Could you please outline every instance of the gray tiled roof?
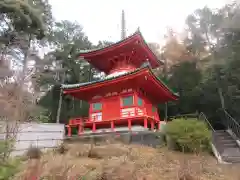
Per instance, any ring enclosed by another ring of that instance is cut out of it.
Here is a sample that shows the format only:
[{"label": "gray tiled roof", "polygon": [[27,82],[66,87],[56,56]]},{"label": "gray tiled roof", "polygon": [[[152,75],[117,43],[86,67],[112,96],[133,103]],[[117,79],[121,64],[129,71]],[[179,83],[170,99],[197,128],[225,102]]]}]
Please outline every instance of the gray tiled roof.
[{"label": "gray tiled roof", "polygon": [[138,29],[136,32],[126,38],[115,43],[110,45],[108,45],[102,48],[97,48],[86,50],[80,50],[78,57],[80,56],[81,58],[81,53],[88,53],[97,51],[103,49],[108,48],[117,44],[119,44],[126,40],[127,39],[128,39],[135,35],[136,34],[140,34],[140,35],[142,38],[145,44],[150,50],[155,57],[158,63],[163,64],[164,64],[164,61],[158,59],[156,55],[155,54],[148,45],[144,38],[143,37],[140,31]]},{"label": "gray tiled roof", "polygon": [[142,67],[130,72],[121,75],[108,78],[105,78],[100,80],[88,82],[75,84],[62,84],[61,87],[63,90],[66,89],[74,89],[85,86],[92,84],[101,83],[99,82],[109,81],[119,77],[128,76],[128,75],[136,73],[141,70],[147,68],[149,69],[153,76],[155,76],[161,84],[163,84],[173,95],[178,96],[180,95],[166,85],[167,84],[163,82],[160,78],[156,77],[151,69],[148,65],[144,65],[146,66],[142,66]]}]

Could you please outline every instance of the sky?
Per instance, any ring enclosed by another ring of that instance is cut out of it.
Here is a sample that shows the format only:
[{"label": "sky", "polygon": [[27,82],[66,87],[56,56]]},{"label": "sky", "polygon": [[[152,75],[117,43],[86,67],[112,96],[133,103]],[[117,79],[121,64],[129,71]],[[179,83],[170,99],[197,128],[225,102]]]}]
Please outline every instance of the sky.
[{"label": "sky", "polygon": [[91,42],[95,44],[100,40],[105,40],[115,42],[120,40],[121,28],[121,13],[123,9],[125,12],[127,35],[130,35],[136,31],[139,26],[142,33],[147,42],[154,42],[159,43],[163,40],[164,34],[166,34],[167,27],[172,27],[175,31],[180,32],[183,30],[186,17],[194,11],[195,9],[204,7],[206,5],[212,8],[218,8],[231,0],[49,0],[50,4],[52,5],[53,15],[56,20],[65,20],[76,21],[83,26],[83,30],[86,34]]}]

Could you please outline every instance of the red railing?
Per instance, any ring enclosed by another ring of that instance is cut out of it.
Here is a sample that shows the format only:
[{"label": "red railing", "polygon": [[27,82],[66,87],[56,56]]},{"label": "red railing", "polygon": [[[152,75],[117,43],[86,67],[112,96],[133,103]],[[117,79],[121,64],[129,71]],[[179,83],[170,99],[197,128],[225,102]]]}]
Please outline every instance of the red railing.
[{"label": "red railing", "polygon": [[79,118],[73,118],[69,120],[69,124],[67,125],[73,125],[71,126],[82,124],[82,123],[90,121],[88,117],[81,117]]},{"label": "red railing", "polygon": [[[147,128],[148,128],[149,121],[151,126],[151,127],[149,128],[154,129],[155,123],[159,124],[158,125],[158,130],[160,126],[159,121],[159,119],[155,117],[151,117],[146,115],[146,109],[142,107],[133,107],[133,110],[131,111],[122,112],[123,109],[129,109],[127,108],[121,108],[120,113],[120,117],[105,120],[104,122],[108,122],[111,123],[111,129],[114,130],[115,126],[115,121],[122,120],[127,120],[127,122],[126,126],[128,126],[131,131],[132,123],[130,122],[136,118],[142,118],[144,122],[144,127]],[[87,117],[73,118],[69,120],[69,124],[66,126],[68,129],[68,135],[71,136],[71,128],[74,127],[78,127],[78,133],[79,135],[82,134],[85,128],[88,127],[92,128],[92,131],[95,132],[97,128],[95,127],[99,124],[96,122],[102,121],[102,114],[95,114],[95,115],[91,117]]]}]

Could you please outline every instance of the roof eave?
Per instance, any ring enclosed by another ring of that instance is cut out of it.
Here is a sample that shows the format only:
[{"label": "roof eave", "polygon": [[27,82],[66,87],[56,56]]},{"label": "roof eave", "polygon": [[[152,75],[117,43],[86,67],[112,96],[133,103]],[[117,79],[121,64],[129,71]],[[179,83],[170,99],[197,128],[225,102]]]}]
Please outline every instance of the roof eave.
[{"label": "roof eave", "polygon": [[147,43],[139,29],[137,31],[141,37],[142,40],[144,44],[150,53],[154,58],[158,64],[158,66],[156,66],[156,68],[160,66],[160,65],[164,65],[164,62],[158,59],[158,58],[155,54],[151,49]]},{"label": "roof eave", "polygon": [[176,101],[179,97],[179,93],[175,92],[174,91],[174,90],[169,87],[168,86],[165,82],[155,75],[153,71],[150,69],[150,71],[149,71],[152,76],[156,81],[156,82],[160,83],[173,95],[176,99]]},{"label": "roof eave", "polygon": [[77,56],[77,58],[84,59],[84,57],[90,56],[91,54],[100,52],[104,50],[115,48],[116,48],[116,46],[124,42],[128,42],[129,41],[137,36],[140,36],[141,39],[145,46],[145,47],[152,57],[156,61],[158,65],[154,66],[155,68],[159,67],[159,66],[164,64],[163,62],[159,60],[155,54],[148,45],[143,36],[141,32],[139,31],[141,30],[137,30],[135,33],[122,40],[108,46],[101,48],[93,50],[89,50],[91,51],[81,53],[81,51]]},{"label": "roof eave", "polygon": [[[129,73],[115,77],[110,78],[99,81],[90,82],[78,84],[66,85],[62,84],[61,87],[63,90],[68,91],[73,91],[78,89],[81,88],[89,86],[93,86],[99,83],[101,83],[114,80],[120,78],[124,78],[122,77],[127,76],[135,74],[141,72],[139,71],[143,71],[148,70],[149,71],[151,76],[156,80],[156,82],[160,83],[172,94],[176,101],[179,97],[179,94],[177,93],[166,85],[166,83],[161,80],[161,79],[156,76],[155,75],[149,66],[145,66]],[[63,87],[65,86],[66,88]]]}]

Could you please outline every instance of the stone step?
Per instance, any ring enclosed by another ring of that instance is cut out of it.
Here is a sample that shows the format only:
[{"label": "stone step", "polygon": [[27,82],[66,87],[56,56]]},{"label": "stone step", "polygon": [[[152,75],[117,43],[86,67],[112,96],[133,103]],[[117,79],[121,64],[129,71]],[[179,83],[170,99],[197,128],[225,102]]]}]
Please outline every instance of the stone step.
[{"label": "stone step", "polygon": [[227,131],[223,130],[219,130],[215,132],[214,133],[214,143],[216,148],[221,155],[222,159],[226,162],[233,163],[240,163],[240,148],[236,141]]},{"label": "stone step", "polygon": [[229,146],[233,145],[239,148],[240,148],[236,141],[234,140],[216,140],[215,143],[216,144],[224,146],[226,146],[231,145]]},{"label": "stone step", "polygon": [[[240,150],[238,153],[239,148],[238,147],[230,146],[227,147],[223,146],[225,147],[222,146],[218,147],[220,146],[215,146],[220,154],[223,156],[227,156],[231,155],[240,156]],[[236,149],[236,152],[232,153],[234,152],[230,152],[226,149],[232,149],[232,148]]]},{"label": "stone step", "polygon": [[218,130],[213,132],[216,134],[224,134],[228,132],[225,130]]},{"label": "stone step", "polygon": [[240,158],[240,149],[238,148],[231,147],[229,148],[225,148],[223,152],[220,154],[224,157],[225,156],[234,156],[238,157],[239,156]]},{"label": "stone step", "polygon": [[221,132],[219,133],[217,132],[213,133],[217,136],[232,136],[227,132]]},{"label": "stone step", "polygon": [[215,141],[221,142],[220,141],[224,142],[231,141],[235,142],[236,141],[232,138],[227,138],[219,137],[221,138],[218,137],[214,139],[216,140]]},{"label": "stone step", "polygon": [[214,134],[214,137],[219,138],[223,137],[226,138],[233,138],[231,135],[226,133],[227,134]]},{"label": "stone step", "polygon": [[230,142],[235,143],[237,142],[233,139],[215,139],[215,142],[220,142],[218,143],[222,144]]},{"label": "stone step", "polygon": [[217,130],[214,132],[225,132],[227,131],[223,129],[221,130]]},{"label": "stone step", "polygon": [[213,143],[219,146],[226,146],[230,145],[230,146],[234,145],[234,146],[239,148],[238,144],[234,141],[216,141]]},{"label": "stone step", "polygon": [[226,148],[228,147],[232,147],[239,148],[238,144],[235,142],[215,142],[216,145],[219,146]]},{"label": "stone step", "polygon": [[236,157],[237,156],[230,156],[226,157],[222,157],[222,160],[229,163],[240,163],[240,156]]},{"label": "stone step", "polygon": [[222,146],[227,147],[225,148],[232,147],[239,148],[238,144],[237,144],[234,142],[230,142],[222,144]]}]

